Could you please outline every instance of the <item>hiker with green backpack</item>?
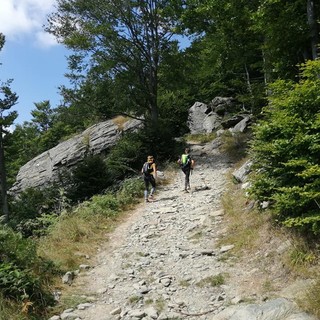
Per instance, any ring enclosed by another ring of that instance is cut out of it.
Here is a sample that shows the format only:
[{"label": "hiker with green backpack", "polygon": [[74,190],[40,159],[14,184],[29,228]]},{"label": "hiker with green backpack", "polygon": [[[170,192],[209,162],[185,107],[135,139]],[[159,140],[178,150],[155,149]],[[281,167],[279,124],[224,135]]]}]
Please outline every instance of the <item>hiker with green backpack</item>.
[{"label": "hiker with green backpack", "polygon": [[190,153],[190,149],[188,148],[186,148],[184,154],[182,154],[178,161],[177,161],[181,168],[181,169],[185,175],[185,186],[184,191],[187,192],[191,189],[190,184],[190,174],[193,169],[195,163],[193,159],[191,157],[189,153]]}]

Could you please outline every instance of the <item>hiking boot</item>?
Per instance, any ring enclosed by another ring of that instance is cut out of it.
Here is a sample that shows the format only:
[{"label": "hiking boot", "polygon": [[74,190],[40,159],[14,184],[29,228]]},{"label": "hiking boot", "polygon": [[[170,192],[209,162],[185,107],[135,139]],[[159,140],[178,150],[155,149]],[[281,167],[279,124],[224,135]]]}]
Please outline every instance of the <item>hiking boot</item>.
[{"label": "hiking boot", "polygon": [[147,199],[145,199],[145,203],[151,202]]},{"label": "hiking boot", "polygon": [[190,192],[186,189],[184,189],[185,194],[186,193],[188,193]]}]

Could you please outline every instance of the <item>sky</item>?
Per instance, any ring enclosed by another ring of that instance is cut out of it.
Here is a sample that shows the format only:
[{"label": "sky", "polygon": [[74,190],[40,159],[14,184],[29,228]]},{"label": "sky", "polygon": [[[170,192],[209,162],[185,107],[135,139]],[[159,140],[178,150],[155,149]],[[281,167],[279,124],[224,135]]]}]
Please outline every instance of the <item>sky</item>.
[{"label": "sky", "polygon": [[46,23],[47,15],[53,12],[56,0],[1,0],[0,11],[0,32],[5,35],[5,44],[0,53],[0,81],[4,82],[12,78],[11,90],[19,96],[18,103],[9,110],[17,110],[19,115],[14,124],[23,124],[24,121],[30,121],[32,117],[30,112],[36,108],[34,104],[45,100],[49,100],[52,108],[57,107],[61,99],[58,91],[58,87],[63,84],[68,85],[68,80],[63,76],[67,71],[67,59],[68,51],[61,45],[57,43],[53,37],[44,31],[43,26]]}]

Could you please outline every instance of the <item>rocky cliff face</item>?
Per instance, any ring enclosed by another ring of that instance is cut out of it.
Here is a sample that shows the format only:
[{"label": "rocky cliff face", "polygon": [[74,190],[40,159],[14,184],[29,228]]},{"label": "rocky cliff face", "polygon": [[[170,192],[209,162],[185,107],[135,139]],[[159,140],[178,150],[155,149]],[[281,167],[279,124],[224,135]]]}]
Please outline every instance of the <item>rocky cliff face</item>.
[{"label": "rocky cliff face", "polygon": [[109,120],[93,125],[80,134],[61,143],[55,147],[41,154],[21,167],[18,173],[14,186],[10,189],[10,193],[17,194],[27,188],[40,188],[57,180],[62,169],[69,168],[82,161],[86,153],[95,155],[105,152],[116,144],[117,140],[126,132],[135,130],[142,126],[142,122],[138,120],[128,120],[121,129],[113,120]]}]

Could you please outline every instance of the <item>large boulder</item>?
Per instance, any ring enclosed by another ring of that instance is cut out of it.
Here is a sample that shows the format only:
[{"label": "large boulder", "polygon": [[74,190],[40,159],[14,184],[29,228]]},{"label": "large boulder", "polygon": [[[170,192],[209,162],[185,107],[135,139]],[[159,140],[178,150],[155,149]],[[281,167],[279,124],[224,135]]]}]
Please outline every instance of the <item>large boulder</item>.
[{"label": "large boulder", "polygon": [[220,127],[222,118],[216,113],[214,112],[210,112],[204,119],[203,123],[202,127],[203,125],[204,132],[209,133],[210,133],[219,128]]},{"label": "large boulder", "polygon": [[230,97],[223,97],[217,96],[210,102],[208,106],[212,109],[211,110],[221,116],[223,116],[226,114],[231,113],[236,111],[235,109],[236,107],[234,98]]},{"label": "large boulder", "polygon": [[124,125],[120,127],[112,120],[110,120],[93,125],[80,134],[61,143],[49,150],[44,152],[28,162],[21,167],[16,178],[16,182],[10,190],[10,193],[15,194],[19,193],[27,188],[40,188],[57,181],[62,170],[72,167],[82,160],[87,153],[94,155],[103,153],[115,145],[119,138],[126,132],[135,130],[142,126],[142,121],[133,119],[127,121]]},{"label": "large boulder", "polygon": [[212,132],[220,127],[224,117],[230,112],[235,109],[235,102],[233,98],[229,97],[215,97],[208,105],[200,102],[196,102],[193,106],[189,108],[188,117],[188,126],[191,134],[211,133]]},{"label": "large boulder", "polygon": [[204,121],[207,116],[208,108],[209,107],[205,104],[200,102],[196,102],[191,108],[190,106],[188,117],[188,126],[191,133],[191,134],[204,133],[205,133],[205,129],[203,126]]}]

